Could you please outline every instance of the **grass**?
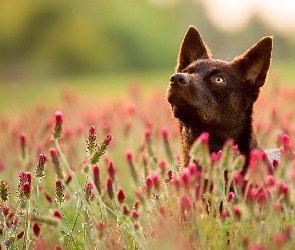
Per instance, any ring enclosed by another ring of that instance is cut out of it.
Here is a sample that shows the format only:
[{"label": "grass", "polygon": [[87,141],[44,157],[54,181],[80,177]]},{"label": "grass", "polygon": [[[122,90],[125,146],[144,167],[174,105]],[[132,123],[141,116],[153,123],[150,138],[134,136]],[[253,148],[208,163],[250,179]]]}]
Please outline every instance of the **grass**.
[{"label": "grass", "polygon": [[[295,116],[294,112],[295,88],[290,85],[294,76],[282,72],[279,86],[274,85],[278,80],[276,75],[271,74],[268,87],[264,90],[258,103],[255,124],[262,148],[280,147],[282,154],[279,162],[273,161],[276,171],[274,176],[266,175],[263,153],[253,152],[249,174],[244,178],[238,175],[244,159],[229,140],[219,154],[209,155],[206,134],[197,140],[190,154],[202,166],[203,172],[199,172],[196,165],[192,163],[186,168],[181,167],[179,138],[174,121],[170,116],[169,107],[164,98],[166,86],[171,73],[110,76],[50,81],[50,85],[44,81],[38,85],[36,81],[14,87],[6,86],[1,94],[0,151],[0,203],[0,242],[2,248],[17,249],[126,249],[291,249],[295,246],[294,229],[295,218],[294,209],[295,202],[294,165]],[[230,181],[226,183],[222,179],[227,169]],[[60,91],[60,82],[71,84]],[[214,186],[206,185],[206,181]]]}]

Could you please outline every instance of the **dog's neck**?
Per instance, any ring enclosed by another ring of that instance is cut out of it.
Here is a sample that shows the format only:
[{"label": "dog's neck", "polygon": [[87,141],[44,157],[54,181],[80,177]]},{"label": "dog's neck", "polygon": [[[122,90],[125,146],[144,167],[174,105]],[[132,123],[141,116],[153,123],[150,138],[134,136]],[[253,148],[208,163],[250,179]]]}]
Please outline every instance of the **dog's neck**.
[{"label": "dog's neck", "polygon": [[233,139],[239,150],[246,158],[245,166],[243,172],[244,173],[249,162],[250,153],[252,149],[259,148],[256,135],[254,131],[252,114],[253,106],[251,106],[246,114],[241,119],[239,123],[234,126],[229,127],[212,125],[201,120],[196,118],[188,120],[179,120],[180,134],[181,132],[182,152],[185,166],[189,161],[189,152],[191,147],[197,138],[204,132],[209,132],[209,148],[210,152],[217,152],[223,148],[225,142],[229,139]]}]

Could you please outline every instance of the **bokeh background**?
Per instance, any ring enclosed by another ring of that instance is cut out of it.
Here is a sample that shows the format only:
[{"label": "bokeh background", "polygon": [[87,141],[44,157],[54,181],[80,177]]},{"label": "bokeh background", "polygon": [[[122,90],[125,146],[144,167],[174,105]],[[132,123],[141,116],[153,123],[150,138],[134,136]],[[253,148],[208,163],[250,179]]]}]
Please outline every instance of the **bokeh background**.
[{"label": "bokeh background", "polygon": [[230,60],[247,49],[262,37],[268,35],[274,35],[273,64],[271,74],[278,74],[286,85],[294,83],[295,71],[295,2],[291,0],[221,0],[101,0],[67,1],[53,0],[49,1],[29,0],[24,1],[12,0],[1,0],[0,5],[0,91],[0,113],[11,112],[18,107],[24,109],[36,101],[57,102],[60,97],[58,89],[62,86],[77,91],[82,98],[115,98],[124,95],[124,90],[131,82],[138,82],[143,88],[148,90],[157,86],[162,90],[168,84],[169,76],[173,73],[180,44],[189,24],[195,25],[200,31],[204,39],[211,49],[215,58]]}]

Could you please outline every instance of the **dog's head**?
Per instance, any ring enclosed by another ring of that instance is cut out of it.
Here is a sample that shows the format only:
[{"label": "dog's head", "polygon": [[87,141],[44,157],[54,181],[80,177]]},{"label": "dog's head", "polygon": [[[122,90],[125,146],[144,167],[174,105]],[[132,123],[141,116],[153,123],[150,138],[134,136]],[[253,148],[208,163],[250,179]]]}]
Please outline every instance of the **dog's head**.
[{"label": "dog's head", "polygon": [[183,40],[178,57],[176,69],[176,73],[171,76],[169,85],[167,91],[167,98],[172,108],[174,116],[183,121],[193,119],[201,122],[218,124],[230,127],[233,119],[235,124],[241,119],[246,110],[252,107],[253,103],[257,100],[260,88],[264,85],[271,61],[272,45],[272,37],[264,37],[258,42],[243,54],[237,57],[233,61],[228,62],[211,58],[211,53],[208,47],[203,41],[199,32],[195,27],[190,26]]}]

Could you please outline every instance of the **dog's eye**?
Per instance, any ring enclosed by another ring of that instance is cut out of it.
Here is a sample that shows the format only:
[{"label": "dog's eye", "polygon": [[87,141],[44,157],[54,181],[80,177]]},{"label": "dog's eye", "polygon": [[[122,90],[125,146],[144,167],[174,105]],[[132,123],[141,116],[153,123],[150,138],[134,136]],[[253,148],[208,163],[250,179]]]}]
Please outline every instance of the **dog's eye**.
[{"label": "dog's eye", "polygon": [[214,81],[218,84],[222,84],[224,81],[222,77],[216,77]]}]

